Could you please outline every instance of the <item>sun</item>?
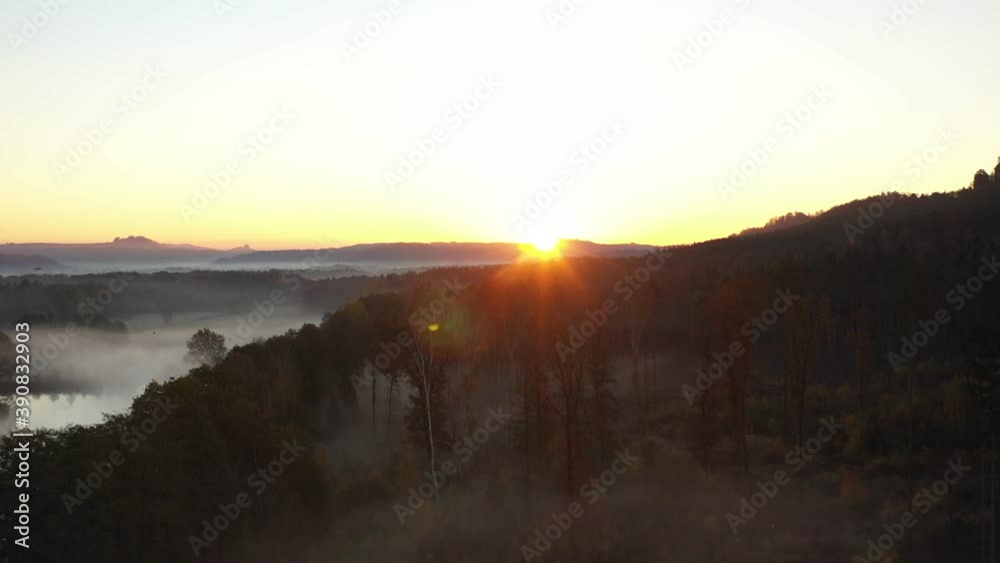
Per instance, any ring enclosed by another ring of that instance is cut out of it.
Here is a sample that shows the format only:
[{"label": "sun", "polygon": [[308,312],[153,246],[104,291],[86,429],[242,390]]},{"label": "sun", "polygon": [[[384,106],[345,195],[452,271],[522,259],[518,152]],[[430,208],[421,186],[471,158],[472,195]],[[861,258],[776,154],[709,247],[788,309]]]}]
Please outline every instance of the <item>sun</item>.
[{"label": "sun", "polygon": [[561,240],[557,237],[547,236],[543,236],[531,241],[532,246],[539,252],[545,254],[554,252],[560,245]]},{"label": "sun", "polygon": [[532,239],[521,245],[521,248],[524,258],[531,260],[536,260],[538,259],[547,260],[561,257],[562,239],[556,237],[544,236]]}]

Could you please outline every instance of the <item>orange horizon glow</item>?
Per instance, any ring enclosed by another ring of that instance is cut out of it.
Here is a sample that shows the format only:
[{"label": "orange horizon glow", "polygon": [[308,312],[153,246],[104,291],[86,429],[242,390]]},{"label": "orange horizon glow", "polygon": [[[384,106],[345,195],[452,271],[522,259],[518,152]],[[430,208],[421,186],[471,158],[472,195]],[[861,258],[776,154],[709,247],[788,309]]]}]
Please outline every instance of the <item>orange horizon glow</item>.
[{"label": "orange horizon glow", "polygon": [[547,261],[556,260],[562,258],[562,250],[565,241],[562,239],[541,239],[535,242],[519,244],[519,247],[522,253],[522,259],[538,261]]},{"label": "orange horizon glow", "polygon": [[[522,242],[511,240],[444,240],[436,239],[418,240],[396,239],[372,241],[346,241],[320,244],[320,241],[283,242],[269,241],[261,242],[226,240],[222,241],[216,240],[201,241],[193,240],[167,240],[145,235],[124,235],[120,237],[141,236],[163,245],[174,246],[193,246],[216,250],[227,250],[247,246],[255,250],[287,250],[327,248],[344,248],[357,245],[370,244],[505,244],[516,245],[534,254],[551,254],[557,249],[555,245],[563,246],[564,240],[548,242]],[[87,245],[108,244],[113,242],[113,237],[109,239],[65,240],[41,240],[31,239],[20,241],[0,238],[0,248],[7,244],[26,245],[32,244]],[[697,243],[702,241],[687,241],[679,243],[662,244],[643,240],[607,241],[588,239],[575,239],[605,245],[621,245],[634,244],[654,246],[662,246]]]},{"label": "orange horizon glow", "polygon": [[[559,238],[610,244],[682,245],[723,238],[790,212],[813,213],[891,190],[925,195],[967,186],[976,170],[994,166],[1000,147],[992,118],[1000,75],[981,72],[1000,47],[994,28],[955,23],[1000,21],[1000,5],[964,0],[941,4],[887,41],[877,27],[886,7],[859,0],[814,5],[744,2],[750,9],[693,62],[679,69],[675,59],[715,10],[697,3],[640,2],[642,8],[611,3],[580,12],[555,33],[536,2],[517,0],[495,7],[448,0],[417,4],[362,54],[348,61],[338,44],[352,36],[370,8],[358,0],[330,3],[310,0],[293,10],[246,4],[223,26],[210,8],[198,17],[185,5],[162,5],[155,19],[118,0],[60,13],[57,31],[41,34],[19,55],[0,59],[4,75],[18,77],[18,87],[5,89],[0,118],[7,134],[0,139],[0,243],[106,243],[118,236],[141,235],[164,244],[189,244],[222,250],[248,245],[257,250],[308,249],[395,242],[498,241],[531,244],[542,254]],[[955,143],[929,166],[907,168],[907,162],[934,147],[940,130],[954,131]],[[731,178],[764,145],[776,147],[745,181]],[[735,193],[720,194],[721,183],[740,184]],[[9,21],[20,21],[20,8],[8,7]],[[476,107],[458,120],[453,107]],[[116,101],[139,90],[127,108]],[[790,127],[787,115],[809,115]],[[814,105],[817,89],[831,94]]]},{"label": "orange horizon glow", "polygon": [[[222,251],[248,246],[255,251],[290,250],[306,250],[324,248],[343,248],[364,244],[509,244],[518,246],[525,255],[533,259],[549,259],[561,257],[561,251],[568,239],[540,239],[534,242],[522,242],[507,240],[486,241],[482,240],[394,240],[372,241],[352,241],[324,243],[320,241],[284,242],[270,242],[260,243],[223,240],[197,241],[182,240],[178,241],[164,240],[144,235],[123,235],[119,238],[126,238],[130,236],[144,237],[162,245],[175,246],[193,246]],[[36,244],[85,245],[108,244],[113,242],[113,238],[105,240],[54,241],[48,240],[6,241],[0,238],[0,249],[7,244]],[[619,241],[601,241],[586,239],[575,239],[596,244],[611,245],[621,245],[634,244],[654,246],[668,246],[641,240]],[[690,244],[687,242],[671,244]]]}]

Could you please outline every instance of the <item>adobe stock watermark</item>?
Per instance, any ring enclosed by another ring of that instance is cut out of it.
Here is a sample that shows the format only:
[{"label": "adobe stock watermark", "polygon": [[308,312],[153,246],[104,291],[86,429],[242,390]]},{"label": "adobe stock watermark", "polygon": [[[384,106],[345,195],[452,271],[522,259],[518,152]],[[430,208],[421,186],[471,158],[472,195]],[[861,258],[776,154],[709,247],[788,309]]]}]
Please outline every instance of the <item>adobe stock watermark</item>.
[{"label": "adobe stock watermark", "polygon": [[66,175],[80,167],[85,159],[96,151],[132,114],[164,81],[169,75],[158,66],[145,66],[145,74],[139,83],[130,90],[116,98],[111,104],[110,111],[112,116],[102,119],[95,128],[86,128],[81,133],[81,139],[65,147],[65,158],[61,161],[55,161],[50,164],[58,182],[62,182]]},{"label": "adobe stock watermark", "polygon": [[[737,339],[730,343],[729,347],[721,352],[712,353],[714,361],[707,366],[706,370],[698,369],[694,387],[688,384],[682,385],[682,391],[689,404],[693,406],[695,398],[703,394],[731,368],[735,360],[746,352],[742,339]],[[775,299],[770,308],[764,310],[759,317],[753,317],[741,326],[741,333],[750,344],[755,344],[777,321],[780,315],[786,313],[802,297],[791,293],[790,287],[783,290],[777,290]]]},{"label": "adobe stock watermark", "polygon": [[[391,192],[395,190],[415,174],[419,167],[426,163],[449,138],[446,126],[437,126],[427,136],[415,139],[413,143],[415,148],[407,154],[402,154],[397,157],[398,163],[395,168],[384,173],[384,178]],[[470,94],[450,106],[442,115],[442,121],[454,132],[460,130],[482,106],[488,100],[493,96],[502,84],[498,82],[490,74],[479,77],[478,83]]]},{"label": "adobe stock watermark", "polygon": [[[245,316],[238,314],[236,328],[233,334],[223,333],[228,338],[241,341],[245,343],[250,341],[254,334],[266,321],[274,315],[278,308],[286,303],[290,294],[299,290],[303,284],[302,278],[294,271],[285,271],[280,275],[279,280],[282,287],[272,289],[266,298],[260,301],[253,300],[253,310]],[[326,263],[331,255],[327,248],[314,249],[312,255],[303,259],[299,266],[300,270],[308,270]],[[332,244],[328,236],[326,241],[320,241],[321,246]]]},{"label": "adobe stock watermark", "polygon": [[200,556],[202,550],[207,548],[221,536],[240,516],[247,509],[253,504],[254,499],[263,495],[271,484],[306,451],[306,448],[298,445],[294,438],[290,444],[287,440],[283,442],[284,449],[279,453],[277,458],[265,466],[258,469],[246,479],[247,486],[255,492],[256,498],[245,492],[241,492],[236,495],[232,502],[218,504],[219,513],[209,520],[202,520],[203,529],[199,536],[189,535],[188,542],[195,556]]},{"label": "adobe stock watermark", "polygon": [[352,64],[355,56],[360,56],[364,50],[370,46],[395,19],[398,15],[402,13],[406,5],[400,0],[390,0],[384,8],[370,12],[368,20],[364,25],[355,27],[355,34],[350,42],[346,41],[341,42],[341,51],[347,63]]},{"label": "adobe stock watermark", "polygon": [[[352,374],[351,379],[356,391],[366,388],[374,383],[377,373],[385,372],[402,353],[406,349],[414,344],[413,337],[408,329],[400,331],[394,341],[380,343],[381,352],[372,360],[365,360],[362,376]],[[425,306],[412,313],[408,319],[409,326],[418,331],[426,330],[435,324],[450,304],[454,303],[470,285],[461,283],[456,279],[443,281],[444,286],[440,295]]]},{"label": "adobe stock watermark", "polygon": [[220,22],[223,22],[230,13],[234,12],[246,2],[246,0],[213,0],[213,7]]},{"label": "adobe stock watermark", "polygon": [[908,23],[915,14],[921,10],[921,8],[927,4],[927,0],[906,0],[901,3],[893,4],[891,12],[888,18],[879,20],[878,25],[880,31],[885,41],[889,40],[893,34],[897,32]]},{"label": "adobe stock watermark", "polygon": [[[443,489],[449,478],[458,474],[459,466],[451,460],[446,460],[440,466],[440,470],[436,470],[432,476],[429,470],[424,472],[425,480],[417,488],[412,487],[408,489],[409,495],[406,500],[406,504],[398,502],[392,507],[401,525],[405,525],[405,518],[412,516],[439,492]],[[454,445],[452,453],[456,458],[460,457],[463,464],[469,463],[483,446],[487,443],[494,434],[502,429],[514,415],[503,412],[502,406],[495,409],[488,409],[489,416],[483,424],[473,432]]]},{"label": "adobe stock watermark", "polygon": [[39,9],[30,15],[22,18],[20,27],[17,32],[8,32],[8,41],[14,54],[20,54],[22,50],[29,42],[38,37],[41,32],[45,28],[62,13],[64,7],[69,4],[71,0],[39,0],[37,4]]},{"label": "adobe stock watermark", "polygon": [[585,4],[588,0],[558,0],[558,4],[546,10],[545,17],[552,31],[557,31],[559,26],[569,21],[577,12],[577,10]]},{"label": "adobe stock watermark", "polygon": [[672,57],[678,72],[684,72],[685,68],[691,65],[716,43],[728,28],[736,22],[740,13],[745,12],[751,6],[751,0],[734,0],[735,9],[725,8],[714,18],[703,21],[704,30],[688,37],[687,43],[683,49],[675,50]]},{"label": "adobe stock watermark", "polygon": [[200,188],[194,190],[190,203],[182,203],[178,208],[182,218],[185,222],[189,222],[203,211],[237,178],[244,172],[244,167],[255,161],[261,153],[273,143],[281,132],[285,131],[288,125],[292,123],[296,116],[290,113],[286,107],[272,109],[272,116],[267,124],[246,138],[237,148],[237,153],[241,158],[233,158],[221,169],[210,174],[210,181]]},{"label": "adobe stock watermark", "polygon": [[[919,351],[929,343],[952,318],[947,308],[939,308],[935,313],[932,318],[918,322],[918,329],[909,337],[903,337],[900,353],[890,352],[887,358],[894,372],[898,373],[908,362],[916,357]],[[951,306],[952,312],[960,312],[984,287],[986,282],[992,280],[1000,270],[1000,263],[995,255],[989,258],[981,257],[982,264],[976,274],[959,284],[946,295],[946,303]]]},{"label": "adobe stock watermark", "polygon": [[[573,355],[608,322],[611,317],[620,311],[619,302],[615,299],[609,298],[604,301],[600,308],[586,312],[587,319],[570,328],[568,342],[568,346],[561,338],[554,346],[559,356],[560,362],[565,363],[568,356]],[[622,296],[622,304],[629,302],[640,288],[652,279],[653,273],[661,269],[668,258],[674,256],[671,252],[661,249],[647,255],[644,264],[635,269],[631,274],[626,275],[614,284],[614,294]]]},{"label": "adobe stock watermark", "polygon": [[576,174],[583,174],[593,166],[600,157],[607,153],[628,129],[628,125],[623,122],[620,117],[606,119],[602,131],[579,146],[570,154],[568,166],[558,173],[555,179],[543,183],[542,188],[532,197],[526,199],[523,212],[510,215],[516,232],[520,235],[552,205],[577,179]]},{"label": "adobe stock watermark", "polygon": [[[905,535],[907,530],[915,526],[918,521],[914,512],[906,511],[900,517],[898,522],[884,524],[883,528],[886,532],[874,540],[869,539],[867,543],[867,552],[852,557],[852,561],[856,563],[874,563],[883,559]],[[917,493],[911,501],[914,509],[919,509],[919,515],[925,515],[939,502],[949,494],[951,486],[956,484],[973,468],[963,465],[960,458],[954,461],[949,461],[943,477]]]},{"label": "adobe stock watermark", "polygon": [[124,292],[129,286],[130,282],[136,278],[136,274],[122,273],[115,273],[105,287],[98,291],[95,297],[88,296],[83,302],[79,303],[75,311],[78,316],[83,317],[82,326],[72,321],[68,321],[62,329],[48,334],[48,342],[41,346],[32,357],[31,365],[34,369],[43,370],[63,351],[67,348],[72,340],[82,333],[83,328],[91,325],[104,310],[114,301],[115,297]]},{"label": "adobe stock watermark", "polygon": [[[63,493],[61,498],[68,514],[72,515],[76,508],[83,505],[106,481],[110,479],[116,469],[124,464],[126,457],[121,451],[116,449],[111,451],[106,460],[101,460],[90,465],[95,469],[84,478],[77,478],[73,494]],[[121,445],[127,448],[127,453],[133,453],[138,450],[142,443],[147,441],[178,408],[168,397],[164,400],[159,398],[155,400],[156,405],[150,416],[142,420],[137,426],[127,429],[120,437]]]},{"label": "adobe stock watermark", "polygon": [[[784,470],[777,470],[773,475],[771,480],[757,483],[757,490],[748,497],[740,498],[740,507],[738,515],[732,512],[726,514],[726,518],[734,535],[738,534],[738,528],[745,525],[759,513],[775,497],[782,487],[790,483],[790,475]],[[807,440],[802,447],[796,446],[785,455],[785,463],[791,468],[792,474],[797,474],[820,452],[826,443],[830,442],[845,425],[839,424],[832,418],[820,420],[821,426],[816,436]]]},{"label": "adobe stock watermark", "polygon": [[[573,525],[577,519],[582,518],[585,514],[584,505],[575,501],[569,504],[565,512],[551,514],[552,523],[542,528],[536,529],[533,542],[521,544],[521,553],[527,563],[535,559],[541,559],[543,554],[550,550],[554,542],[558,541]],[[611,468],[600,473],[596,478],[592,478],[580,488],[579,493],[588,505],[593,505],[617,483],[620,477],[639,462],[639,458],[630,454],[626,448],[624,452],[620,451],[615,452],[616,459],[611,463]]]},{"label": "adobe stock watermark", "polygon": [[[938,129],[937,136],[930,146],[905,161],[901,170],[911,182],[918,180],[946,153],[948,153],[959,137],[951,128]],[[897,180],[892,183],[887,194],[868,204],[868,208],[858,207],[858,217],[855,222],[845,222],[843,227],[849,242],[853,245],[858,238],[873,227],[877,219],[881,218],[894,204],[896,200],[895,193],[902,189],[905,181]]]},{"label": "adobe stock watermark", "polygon": [[786,113],[775,122],[775,131],[781,138],[769,137],[759,146],[746,150],[747,157],[740,163],[732,167],[728,181],[719,181],[716,186],[722,200],[726,201],[741,188],[769,162],[770,158],[782,148],[782,142],[788,142],[826,105],[833,96],[825,85],[811,87],[810,93],[805,100],[794,109]]}]

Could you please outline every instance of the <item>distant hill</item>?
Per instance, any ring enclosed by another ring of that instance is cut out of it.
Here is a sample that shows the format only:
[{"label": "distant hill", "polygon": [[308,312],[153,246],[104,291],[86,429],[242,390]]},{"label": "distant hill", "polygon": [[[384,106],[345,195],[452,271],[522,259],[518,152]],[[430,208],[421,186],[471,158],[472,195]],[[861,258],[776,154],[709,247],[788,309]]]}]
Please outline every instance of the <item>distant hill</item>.
[{"label": "distant hill", "polygon": [[17,273],[29,271],[41,271],[46,273],[59,272],[70,270],[67,266],[47,257],[34,255],[24,255],[0,254],[0,274],[13,273]]},{"label": "distant hill", "polygon": [[117,237],[112,242],[71,244],[51,243],[11,243],[0,246],[0,253],[8,255],[24,257],[28,256],[43,257],[63,263],[67,267],[89,270],[94,269],[139,268],[206,265],[217,259],[242,253],[253,252],[248,246],[227,250],[221,250],[185,244],[179,245],[163,244],[142,236]]},{"label": "distant hill", "polygon": [[[510,263],[520,260],[525,254],[523,245],[512,243],[492,243],[439,242],[435,243],[393,243],[361,244],[339,248],[260,251],[215,260],[215,266],[242,267],[275,267],[279,265],[294,267],[319,262],[323,265],[348,264],[364,264],[402,267]],[[615,244],[607,245],[577,240],[563,241],[561,255],[575,257],[581,256],[604,257],[643,255],[656,247],[650,245],[628,244]]]},{"label": "distant hill", "polygon": [[[50,259],[51,263],[13,265],[5,270],[5,274],[31,274],[35,266],[52,267],[57,263],[64,269],[83,273],[126,269],[149,270],[220,269],[292,269],[317,268],[350,270],[352,266],[370,266],[357,273],[399,268],[415,268],[454,265],[497,264],[516,262],[525,256],[524,246],[516,243],[470,243],[462,242],[361,244],[339,248],[254,251],[248,246],[222,250],[187,244],[164,244],[142,236],[117,237],[112,242],[73,244],[47,243],[24,243],[0,245],[0,253],[12,256]],[[563,256],[624,257],[645,254],[654,246],[634,244],[601,244],[578,240],[565,240],[562,247]]]}]

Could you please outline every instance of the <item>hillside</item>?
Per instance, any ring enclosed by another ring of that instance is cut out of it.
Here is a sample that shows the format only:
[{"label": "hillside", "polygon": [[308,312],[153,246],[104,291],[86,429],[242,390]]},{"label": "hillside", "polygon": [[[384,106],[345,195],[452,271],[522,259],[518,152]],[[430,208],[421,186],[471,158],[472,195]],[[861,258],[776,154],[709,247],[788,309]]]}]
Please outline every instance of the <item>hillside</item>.
[{"label": "hillside", "polygon": [[163,244],[141,236],[117,237],[112,242],[92,243],[11,243],[0,245],[0,253],[21,256],[36,255],[60,261],[68,265],[83,266],[91,264],[126,265],[130,263],[138,264],[161,263],[165,265],[180,263],[208,263],[219,258],[252,251],[248,246],[227,250],[220,250],[185,244],[179,245]]},{"label": "hillside", "polygon": [[69,270],[68,267],[52,259],[43,256],[33,255],[4,254],[0,253],[0,275],[8,273],[18,273],[26,271],[42,271],[49,273]]},{"label": "hillside", "polygon": [[[513,243],[494,243],[441,242],[437,243],[394,243],[362,244],[338,248],[266,251],[260,251],[216,260],[215,265],[232,266],[314,263],[321,260],[325,264],[368,264],[410,266],[436,266],[482,264],[500,264],[518,262],[524,255],[524,245]],[[601,257],[641,255],[654,247],[647,245],[607,245],[585,241],[569,240],[563,242],[561,254],[568,257],[582,256]]]}]

